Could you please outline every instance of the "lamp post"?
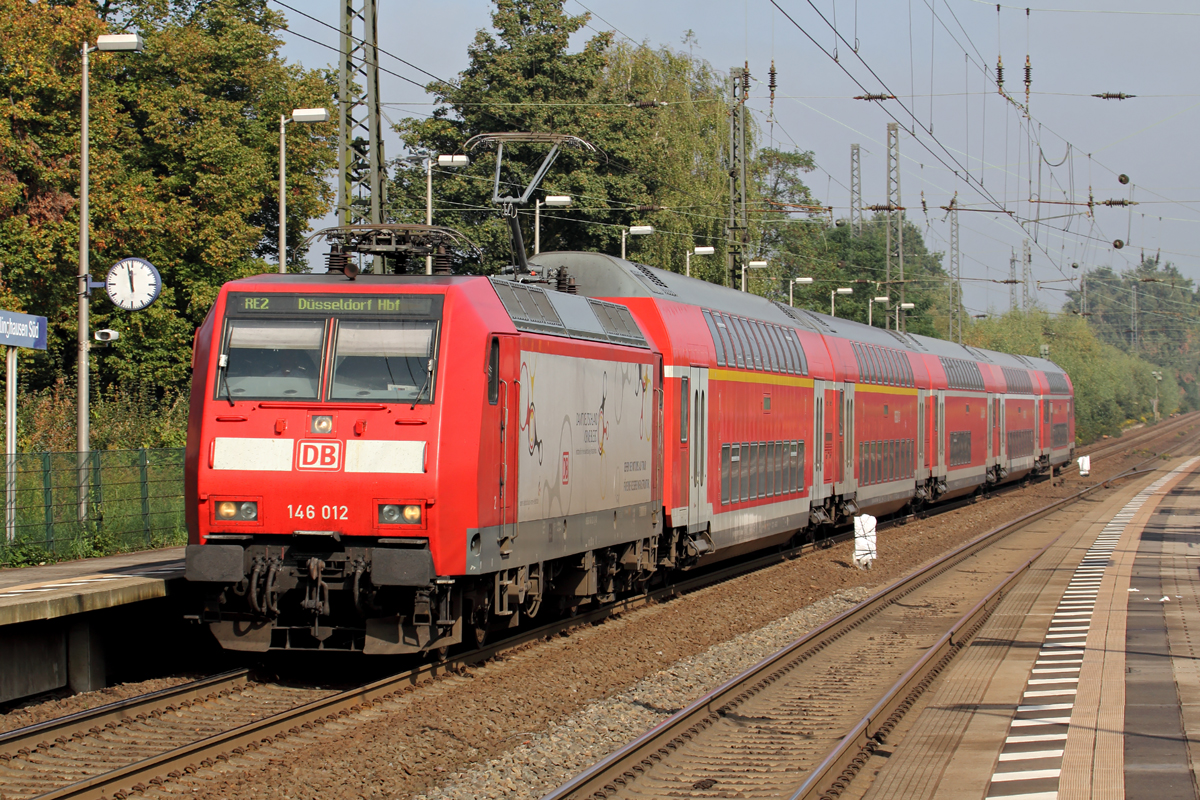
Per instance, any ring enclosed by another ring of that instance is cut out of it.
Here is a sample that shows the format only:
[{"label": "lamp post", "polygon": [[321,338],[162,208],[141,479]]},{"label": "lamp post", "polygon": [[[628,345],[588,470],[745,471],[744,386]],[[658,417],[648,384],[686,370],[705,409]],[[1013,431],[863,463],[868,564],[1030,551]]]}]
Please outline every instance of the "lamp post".
[{"label": "lamp post", "polygon": [[[430,154],[407,156],[400,160],[415,164],[424,163],[426,174],[426,226],[432,226],[432,164],[435,157],[440,167],[461,167],[469,164],[469,157],[465,155],[435,155]],[[427,255],[425,274],[432,275],[433,270],[432,255]]]},{"label": "lamp post", "polygon": [[836,317],[835,310],[835,299],[837,295],[850,295],[854,292],[852,288],[837,288],[831,291],[831,316]]},{"label": "lamp post", "polygon": [[715,253],[715,248],[711,246],[699,246],[687,251],[685,259],[685,276],[690,277],[690,259],[692,255],[711,255]]},{"label": "lamp post", "polygon": [[145,48],[140,34],[98,35],[96,45],[82,44],[81,143],[80,214],[78,294],[77,412],[77,450],[79,454],[79,519],[86,522],[87,514],[88,457],[90,452],[89,370],[90,333],[89,216],[89,54],[94,51],[111,52],[140,52]]},{"label": "lamp post", "polygon": [[868,325],[873,327],[872,315],[874,303],[880,303],[885,304],[890,301],[888,296],[877,296],[868,300]]},{"label": "lamp post", "polygon": [[535,255],[540,253],[540,206],[545,205],[548,207],[569,207],[573,202],[571,196],[557,195],[552,196],[547,196],[545,200],[535,199],[534,251]]},{"label": "lamp post", "polygon": [[904,302],[896,305],[896,330],[899,331],[906,330],[906,315],[902,314],[903,311],[908,311],[915,308],[915,303]]},{"label": "lamp post", "polygon": [[278,229],[279,274],[286,274],[286,144],[285,127],[288,122],[309,123],[328,122],[330,114],[327,108],[303,108],[293,110],[290,118],[281,114],[279,130],[279,222]]},{"label": "lamp post", "polygon": [[794,306],[793,286],[797,284],[804,285],[809,285],[813,283],[814,279],[810,277],[800,277],[789,281],[789,308]]},{"label": "lamp post", "polygon": [[1160,371],[1152,371],[1152,374],[1155,379],[1155,395],[1153,407],[1154,417],[1156,423],[1160,421],[1159,410],[1158,412],[1159,394],[1159,384],[1163,379],[1163,373]]},{"label": "lamp post", "polygon": [[633,226],[622,229],[621,252],[621,257],[624,261],[626,257],[626,239],[627,235],[631,236],[648,235],[654,232],[653,226]]},{"label": "lamp post", "polygon": [[768,262],[764,260],[753,260],[748,262],[742,271],[742,282],[741,289],[744,293],[747,289],[747,269],[760,269],[768,267]]}]

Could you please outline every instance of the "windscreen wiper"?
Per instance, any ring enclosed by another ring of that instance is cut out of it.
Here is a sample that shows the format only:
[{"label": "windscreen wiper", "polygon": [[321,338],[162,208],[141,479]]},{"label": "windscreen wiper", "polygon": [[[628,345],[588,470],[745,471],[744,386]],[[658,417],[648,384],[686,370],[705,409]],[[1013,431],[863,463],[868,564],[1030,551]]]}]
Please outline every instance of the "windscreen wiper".
[{"label": "windscreen wiper", "polygon": [[[219,364],[218,368],[219,376],[219,384],[224,386],[226,399],[231,407],[235,405],[228,386],[227,380],[228,354],[221,354],[219,357]],[[220,396],[220,387],[218,390],[218,396]]]},{"label": "windscreen wiper", "polygon": [[427,372],[426,379],[410,407],[410,411],[414,410],[421,397],[430,384],[432,375],[432,357],[427,362]]}]

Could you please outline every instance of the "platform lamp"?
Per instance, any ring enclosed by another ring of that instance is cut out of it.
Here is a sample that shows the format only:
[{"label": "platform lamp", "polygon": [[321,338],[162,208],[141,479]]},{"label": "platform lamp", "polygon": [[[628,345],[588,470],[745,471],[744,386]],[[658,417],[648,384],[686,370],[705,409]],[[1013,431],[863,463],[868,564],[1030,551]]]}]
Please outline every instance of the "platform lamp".
[{"label": "platform lamp", "polygon": [[906,323],[905,325],[906,316],[902,312],[913,310],[915,307],[915,303],[901,303],[896,306],[896,331],[906,330]]},{"label": "platform lamp", "polygon": [[715,252],[715,247],[711,246],[699,246],[687,251],[685,261],[685,275],[690,278],[690,259],[692,255],[713,255]]},{"label": "platform lamp", "polygon": [[81,140],[80,219],[78,290],[77,427],[77,447],[79,462],[79,518],[82,523],[87,519],[88,499],[90,435],[89,380],[90,319],[89,212],[89,54],[94,51],[109,52],[143,52],[144,42],[139,34],[98,35],[95,46],[82,43]]},{"label": "platform lamp", "polygon": [[836,317],[835,310],[835,300],[837,295],[850,295],[854,292],[852,288],[842,287],[844,288],[837,288],[831,291],[831,316]]},{"label": "platform lamp", "polygon": [[[873,305],[877,303],[885,304],[888,303],[890,298],[887,296],[877,296],[868,300],[868,325],[873,327],[872,315],[873,309]],[[886,317],[885,319],[885,328],[886,326]]]},{"label": "platform lamp", "polygon": [[1163,379],[1163,373],[1160,371],[1152,371],[1152,375],[1155,380],[1155,394],[1153,410],[1156,424],[1160,419],[1158,408],[1159,406],[1159,384]]},{"label": "platform lamp", "polygon": [[750,260],[742,271],[742,284],[741,289],[744,293],[747,289],[746,282],[748,269],[762,269],[768,267],[768,261],[764,260]]},{"label": "platform lamp", "polygon": [[540,209],[542,205],[549,207],[570,207],[573,201],[572,197],[563,195],[552,195],[546,197],[544,201],[540,199],[535,199],[534,242],[534,255],[540,253]]},{"label": "platform lamp", "polygon": [[319,123],[329,121],[330,114],[327,108],[302,108],[293,110],[291,116],[280,115],[279,136],[279,211],[278,242],[279,262],[278,271],[282,274],[286,274],[286,146],[285,127],[288,122],[307,123]]},{"label": "platform lamp", "polygon": [[[408,156],[400,159],[409,163],[424,163],[426,174],[426,226],[432,226],[432,164],[435,157],[439,166],[453,168],[469,166],[470,161],[468,155],[456,154],[444,154],[435,156],[430,154]],[[433,272],[432,255],[427,255],[425,273],[430,276]]]},{"label": "platform lamp", "polygon": [[633,226],[626,228],[622,228],[621,251],[621,257],[624,261],[626,257],[626,242],[627,236],[635,236],[648,235],[654,233],[654,226],[645,225],[640,226]]},{"label": "platform lamp", "polygon": [[811,285],[814,281],[814,279],[810,277],[799,277],[789,281],[789,307],[794,307],[794,300],[793,291],[794,285]]}]

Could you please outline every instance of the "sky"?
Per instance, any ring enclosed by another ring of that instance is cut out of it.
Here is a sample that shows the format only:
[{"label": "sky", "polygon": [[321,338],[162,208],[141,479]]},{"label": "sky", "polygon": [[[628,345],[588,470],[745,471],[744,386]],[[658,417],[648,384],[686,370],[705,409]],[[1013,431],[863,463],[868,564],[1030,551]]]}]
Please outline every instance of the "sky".
[{"label": "sky", "polygon": [[[972,314],[1006,311],[1010,286],[991,282],[1008,278],[1010,258],[1029,239],[1035,299],[1044,308],[1057,311],[1084,271],[1106,265],[1123,271],[1156,254],[1200,283],[1200,162],[1188,155],[1200,120],[1200,94],[1192,52],[1200,30],[1200,8],[1184,0],[1158,0],[1133,4],[1116,0],[1049,0],[1031,8],[973,0],[750,0],[735,2],[640,0],[565,0],[565,11],[593,17],[572,43],[576,47],[598,31],[614,30],[620,39],[690,51],[723,72],[748,62],[753,81],[749,105],[767,140],[779,147],[813,151],[819,169],[806,177],[815,197],[841,217],[849,216],[850,144],[861,144],[863,204],[886,204],[886,124],[901,124],[901,201],[931,250],[949,252],[950,224],[941,208],[957,193],[959,214],[964,302]],[[394,56],[441,78],[452,79],[468,65],[467,48],[479,29],[489,29],[492,4],[483,0],[441,0],[421,3],[380,0],[378,34],[385,119],[431,113],[431,99],[421,88],[430,78]],[[286,19],[284,57],[314,69],[336,62],[338,6],[335,0],[268,0]],[[772,59],[779,74],[772,126],[767,76]],[[1137,206],[1087,209],[1089,191],[1096,201],[1133,199]],[[995,70],[998,54],[1004,59],[1006,99],[997,92]],[[388,159],[404,154],[396,136],[385,134]],[[1033,70],[1027,120],[1024,69],[1027,54]],[[865,92],[894,94],[897,99],[875,102],[852,99]],[[1102,100],[1091,95],[1107,92],[1137,96],[1126,100]]]}]

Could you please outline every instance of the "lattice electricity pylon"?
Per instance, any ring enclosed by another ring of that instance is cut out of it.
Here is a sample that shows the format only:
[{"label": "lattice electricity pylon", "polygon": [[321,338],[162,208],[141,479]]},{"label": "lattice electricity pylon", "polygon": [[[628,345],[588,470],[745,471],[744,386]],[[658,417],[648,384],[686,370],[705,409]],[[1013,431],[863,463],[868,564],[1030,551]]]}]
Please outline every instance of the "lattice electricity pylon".
[{"label": "lattice electricity pylon", "polygon": [[955,196],[951,201],[949,208],[950,227],[950,320],[949,337],[951,341],[962,342],[962,297],[960,251],[959,228],[957,197]]},{"label": "lattice electricity pylon", "polygon": [[1023,254],[1022,261],[1023,265],[1022,280],[1022,306],[1025,311],[1030,311],[1035,305],[1035,298],[1033,289],[1030,240],[1026,239],[1023,242]]},{"label": "lattice electricity pylon", "polygon": [[[383,223],[384,189],[386,181],[379,99],[377,40],[377,0],[342,0],[340,21],[342,34],[338,92],[338,187],[337,218],[341,226],[364,223],[377,225]],[[382,267],[376,259],[376,270]]]},{"label": "lattice electricity pylon", "polygon": [[730,206],[726,228],[727,244],[727,266],[726,285],[736,288],[738,284],[738,270],[745,268],[748,250],[748,228],[745,100],[748,96],[749,72],[747,67],[732,67],[727,81],[730,94],[728,160]]},{"label": "lattice electricity pylon", "polygon": [[861,237],[863,224],[862,213],[862,198],[860,152],[860,145],[852,142],[851,147],[850,187],[851,198],[850,219],[852,237]]},{"label": "lattice electricity pylon", "polygon": [[887,123],[887,196],[889,209],[887,223],[887,255],[886,278],[890,292],[892,278],[893,262],[897,265],[900,284],[900,304],[904,303],[903,220],[900,180],[899,133],[898,123]]}]

